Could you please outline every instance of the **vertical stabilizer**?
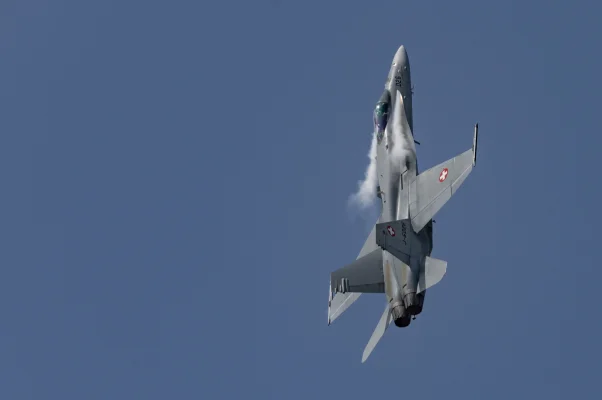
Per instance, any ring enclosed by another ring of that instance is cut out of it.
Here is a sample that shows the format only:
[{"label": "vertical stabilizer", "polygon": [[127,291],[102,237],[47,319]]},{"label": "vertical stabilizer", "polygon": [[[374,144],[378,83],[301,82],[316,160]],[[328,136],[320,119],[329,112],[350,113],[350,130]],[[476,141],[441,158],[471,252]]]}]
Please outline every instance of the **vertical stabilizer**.
[{"label": "vertical stabilizer", "polygon": [[427,256],[425,260],[425,264],[420,276],[418,286],[418,293],[422,292],[427,289],[435,285],[440,282],[446,273],[447,265],[446,261],[437,259]]},{"label": "vertical stabilizer", "polygon": [[364,363],[370,355],[386,331],[388,327],[392,320],[389,305],[387,304],[383,313],[371,337],[364,350],[362,357],[362,363]]}]

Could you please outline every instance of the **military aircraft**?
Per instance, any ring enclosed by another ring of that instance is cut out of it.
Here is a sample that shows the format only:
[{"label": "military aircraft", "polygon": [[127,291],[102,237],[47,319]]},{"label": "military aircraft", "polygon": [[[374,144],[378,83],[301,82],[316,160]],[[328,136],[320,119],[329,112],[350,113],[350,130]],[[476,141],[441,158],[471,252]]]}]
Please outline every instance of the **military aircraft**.
[{"label": "military aircraft", "polygon": [[371,231],[355,261],[331,273],[329,289],[328,325],[337,318],[364,293],[385,293],[387,302],[384,312],[363,352],[362,363],[366,360],[392,321],[399,327],[406,327],[422,312],[426,290],[439,282],[446,272],[448,262],[431,257],[433,246],[433,219],[435,215],[459,188],[476,164],[478,124],[475,125],[472,148],[453,158],[418,174],[412,115],[412,89],[409,60],[405,47],[401,46],[395,54],[385,85],[385,89],[374,110],[374,133],[377,143],[376,159],[378,182],[377,197],[381,199],[382,207],[381,214]]}]

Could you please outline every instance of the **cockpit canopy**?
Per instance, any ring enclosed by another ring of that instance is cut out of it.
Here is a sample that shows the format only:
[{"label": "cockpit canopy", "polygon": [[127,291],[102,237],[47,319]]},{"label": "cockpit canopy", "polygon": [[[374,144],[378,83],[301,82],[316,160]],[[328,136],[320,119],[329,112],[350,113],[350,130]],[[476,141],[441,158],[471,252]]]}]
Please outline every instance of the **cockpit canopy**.
[{"label": "cockpit canopy", "polygon": [[383,132],[385,129],[387,124],[389,113],[389,101],[379,101],[376,106],[374,113],[374,122],[377,132]]}]

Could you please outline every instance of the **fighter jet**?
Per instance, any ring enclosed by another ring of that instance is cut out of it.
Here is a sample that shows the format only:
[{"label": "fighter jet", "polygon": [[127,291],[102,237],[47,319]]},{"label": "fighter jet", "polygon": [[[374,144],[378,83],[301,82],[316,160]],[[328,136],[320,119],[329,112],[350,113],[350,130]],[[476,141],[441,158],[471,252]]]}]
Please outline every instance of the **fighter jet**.
[{"label": "fighter jet", "polygon": [[376,105],[373,116],[377,147],[376,156],[378,183],[377,195],[382,204],[381,213],[355,261],[331,273],[329,289],[328,318],[329,325],[364,293],[385,293],[387,302],[384,312],[363,352],[362,363],[366,360],[392,321],[400,328],[406,327],[422,312],[427,289],[438,283],[446,273],[447,262],[431,257],[433,246],[433,218],[459,188],[476,164],[478,124],[474,126],[473,146],[463,153],[423,172],[418,172],[413,128],[412,107],[412,88],[408,55],[402,45],[395,54],[385,85],[385,90]]}]

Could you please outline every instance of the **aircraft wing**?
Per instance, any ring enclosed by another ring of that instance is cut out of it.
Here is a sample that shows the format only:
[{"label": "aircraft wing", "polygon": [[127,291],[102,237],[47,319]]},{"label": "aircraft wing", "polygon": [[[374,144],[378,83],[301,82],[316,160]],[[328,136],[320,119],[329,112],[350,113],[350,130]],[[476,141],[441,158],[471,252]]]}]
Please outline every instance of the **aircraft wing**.
[{"label": "aircraft wing", "polygon": [[384,279],[382,263],[382,250],[377,248],[366,255],[343,267],[331,273],[331,288],[334,293],[342,292],[343,293],[349,292],[362,293],[384,293]]},{"label": "aircraft wing", "polygon": [[[362,293],[384,292],[384,280],[382,273],[382,255],[377,255],[381,252],[376,242],[376,234],[375,230],[376,226],[373,227],[357,257],[356,261],[331,273],[329,288],[328,325],[345,312],[360,296]],[[383,286],[381,291],[379,284]]]},{"label": "aircraft wing", "polygon": [[414,231],[419,232],[435,215],[452,196],[458,189],[472,170],[476,162],[477,139],[478,131],[478,123],[475,127],[473,143],[473,147],[461,154],[455,157],[419,174],[411,184],[410,189],[410,215]]}]

